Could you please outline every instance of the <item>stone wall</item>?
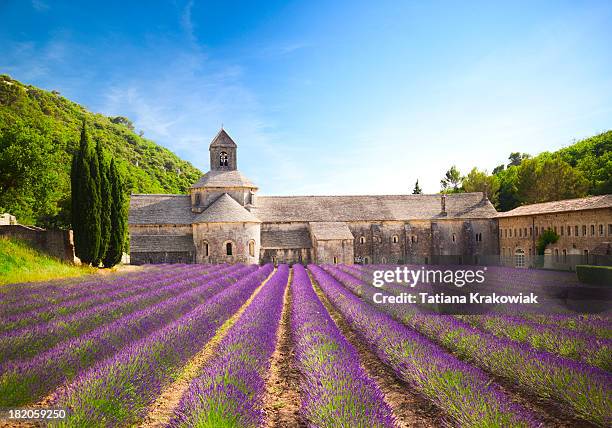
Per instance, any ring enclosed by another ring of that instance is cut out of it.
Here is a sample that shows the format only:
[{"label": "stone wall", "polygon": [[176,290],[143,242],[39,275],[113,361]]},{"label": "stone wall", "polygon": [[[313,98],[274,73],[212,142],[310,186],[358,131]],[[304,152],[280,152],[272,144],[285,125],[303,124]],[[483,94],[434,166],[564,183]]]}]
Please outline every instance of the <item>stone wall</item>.
[{"label": "stone wall", "polygon": [[312,262],[312,250],[309,248],[298,248],[296,249],[262,249],[260,253],[260,259],[261,263],[273,263],[277,265],[282,263],[291,265],[294,264],[301,264],[305,265]]},{"label": "stone wall", "polygon": [[195,259],[195,248],[193,244],[192,225],[141,225],[143,226],[130,225],[129,229],[130,237],[130,264],[138,265],[145,264],[174,263],[194,263]]},{"label": "stone wall", "polygon": [[354,251],[353,242],[350,240],[325,240],[321,241],[315,241],[314,258],[318,264],[354,264]]},{"label": "stone wall", "polygon": [[[196,249],[196,263],[237,263],[258,264],[260,252],[260,223],[203,223],[193,225],[193,236]],[[230,242],[232,246],[232,255],[227,255],[227,245]],[[249,242],[253,242],[252,255],[250,251]]]},{"label": "stone wall", "polygon": [[406,222],[381,222],[377,223],[355,222],[348,224],[354,237],[354,244],[355,262],[360,263],[388,264],[407,263],[431,263],[435,262],[478,263],[480,258],[499,254],[499,243],[497,233],[497,221],[488,219],[474,220],[451,219],[453,220],[417,220]]},{"label": "stone wall", "polygon": [[556,244],[550,244],[547,248],[554,261],[574,265],[578,263],[590,263],[589,257],[599,255],[606,256],[605,252],[612,240],[612,208],[601,209],[585,210],[562,213],[542,214],[499,218],[499,239],[500,253],[506,264],[514,264],[516,254],[522,252],[527,259],[527,265],[532,256],[536,255],[536,246],[538,238],[544,230],[549,228],[555,231],[560,237]]},{"label": "stone wall", "polygon": [[10,237],[28,242],[33,247],[61,260],[74,263],[75,261],[73,235],[71,230],[47,230],[36,227],[20,225],[2,225],[0,228],[0,236]]}]

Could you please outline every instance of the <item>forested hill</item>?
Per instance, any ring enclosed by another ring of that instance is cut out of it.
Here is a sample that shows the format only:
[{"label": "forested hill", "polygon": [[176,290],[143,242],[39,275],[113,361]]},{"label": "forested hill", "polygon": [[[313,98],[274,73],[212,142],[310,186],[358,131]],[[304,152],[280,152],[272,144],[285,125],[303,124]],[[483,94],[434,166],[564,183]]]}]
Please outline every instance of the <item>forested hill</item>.
[{"label": "forested hill", "polygon": [[70,183],[69,176],[72,154],[78,147],[81,126],[85,119],[92,141],[101,141],[107,155],[115,158],[125,179],[127,191],[131,193],[185,193],[188,187],[203,174],[188,162],[182,160],[172,152],[138,135],[129,119],[122,117],[109,117],[91,112],[82,106],[63,97],[56,91],[48,91],[20,83],[6,75],[0,75],[0,212],[10,212],[23,224],[34,224],[40,226],[68,227],[70,216]]}]

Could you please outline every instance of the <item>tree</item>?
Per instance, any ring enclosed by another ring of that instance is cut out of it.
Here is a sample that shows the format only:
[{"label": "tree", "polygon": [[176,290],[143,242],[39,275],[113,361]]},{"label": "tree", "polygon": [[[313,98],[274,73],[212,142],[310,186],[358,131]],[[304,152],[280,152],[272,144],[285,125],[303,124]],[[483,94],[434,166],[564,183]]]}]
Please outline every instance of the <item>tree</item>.
[{"label": "tree", "polygon": [[103,260],[109,244],[111,233],[111,216],[112,194],[111,184],[109,180],[109,167],[105,160],[105,157],[99,139],[96,145],[96,152],[98,163],[99,172],[100,172],[99,188],[101,202],[100,221],[101,229],[100,240],[99,259]]},{"label": "tree", "polygon": [[96,153],[90,141],[85,123],[83,123],[81,134],[79,151],[74,156],[71,181],[72,187],[72,225],[74,233],[75,252],[82,262],[95,265],[99,258],[101,232],[100,217],[101,205],[99,185],[99,166]]},{"label": "tree", "polygon": [[58,170],[52,166],[60,156],[54,148],[48,136],[49,128],[43,125],[38,129],[31,127],[19,117],[15,117],[8,123],[0,124],[0,213],[8,212],[16,216],[21,224],[37,224],[42,219],[56,216],[58,212],[57,202],[61,197],[61,193],[67,185],[58,176]]},{"label": "tree", "polygon": [[423,194],[422,189],[419,185],[418,179],[417,179],[412,193],[415,194]]},{"label": "tree", "polygon": [[518,189],[517,185],[518,181],[517,176],[519,168],[514,166],[499,172],[496,176],[498,177],[500,185],[498,195],[498,199],[496,208],[501,211],[508,211],[519,206],[520,202],[517,195],[518,193]]},{"label": "tree", "polygon": [[538,255],[544,255],[547,245],[556,243],[559,239],[559,235],[549,228],[544,231],[538,238],[536,246],[536,251]]},{"label": "tree", "polygon": [[521,164],[518,170],[517,181],[517,195],[521,204],[529,204],[582,197],[587,195],[588,183],[579,171],[574,169],[557,155],[549,155],[525,160]]},{"label": "tree", "polygon": [[509,167],[514,166],[519,166],[523,160],[529,159],[530,155],[526,153],[512,152],[509,157],[510,162],[507,166]]},{"label": "tree", "polygon": [[114,116],[116,117],[111,117],[109,118],[112,123],[119,124],[127,127],[130,131],[134,131],[134,127],[133,122],[129,119],[123,116]]},{"label": "tree", "polygon": [[441,181],[442,192],[447,193],[456,193],[460,191],[460,188],[463,178],[460,173],[456,166],[453,165],[445,174],[444,178]]},{"label": "tree", "polygon": [[109,179],[111,186],[111,229],[110,241],[103,262],[104,266],[109,268],[119,263],[121,259],[125,246],[125,238],[127,227],[127,221],[125,197],[122,178],[116,166],[115,160],[113,158],[110,163],[109,174]]},{"label": "tree", "polygon": [[500,185],[499,180],[495,175],[489,176],[486,171],[480,171],[476,168],[473,168],[467,176],[463,180],[463,187],[466,192],[483,192],[493,204],[497,203],[498,193]]},{"label": "tree", "polygon": [[499,165],[493,169],[492,174],[495,175],[496,175],[504,171],[505,169],[505,165],[503,164],[501,164]]}]

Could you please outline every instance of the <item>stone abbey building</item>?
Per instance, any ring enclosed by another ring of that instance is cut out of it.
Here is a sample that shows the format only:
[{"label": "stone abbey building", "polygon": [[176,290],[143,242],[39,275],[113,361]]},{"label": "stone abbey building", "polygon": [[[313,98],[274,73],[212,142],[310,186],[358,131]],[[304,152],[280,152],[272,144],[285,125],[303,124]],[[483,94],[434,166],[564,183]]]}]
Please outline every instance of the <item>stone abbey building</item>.
[{"label": "stone abbey building", "polygon": [[477,258],[481,255],[499,254],[499,240],[496,210],[483,193],[468,193],[447,195],[347,196],[257,196],[258,188],[237,169],[237,146],[223,128],[210,144],[210,171],[191,187],[188,195],[138,194],[131,197],[129,219],[131,264],[158,263],[268,263],[429,263],[441,256]]}]

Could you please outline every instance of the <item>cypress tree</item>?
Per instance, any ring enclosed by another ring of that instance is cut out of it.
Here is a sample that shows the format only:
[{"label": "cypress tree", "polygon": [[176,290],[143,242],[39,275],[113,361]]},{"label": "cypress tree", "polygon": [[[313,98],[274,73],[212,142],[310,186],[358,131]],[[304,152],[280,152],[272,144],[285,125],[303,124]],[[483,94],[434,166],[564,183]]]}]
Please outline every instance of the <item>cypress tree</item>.
[{"label": "cypress tree", "polygon": [[[79,179],[82,173],[80,169],[81,161],[81,149],[79,146],[79,150],[74,153],[73,156],[71,170],[71,224],[73,232],[73,236],[75,247],[75,251],[78,257],[83,244],[81,240],[82,236],[81,229],[82,231],[82,219],[79,213],[79,206],[80,190]],[[81,135],[81,146],[85,140],[84,131],[84,126]]]},{"label": "cypress tree", "polygon": [[97,156],[87,133],[85,123],[83,123],[79,152],[73,163],[71,182],[72,186],[72,217],[76,254],[82,262],[96,266],[99,264],[100,234],[100,214],[101,206],[99,184],[99,173]]},{"label": "cypress tree", "polygon": [[100,260],[104,259],[109,243],[111,232],[111,206],[112,202],[111,187],[109,180],[109,169],[99,140],[96,145],[96,154],[98,162],[98,167],[100,175],[99,186],[100,198],[101,202],[100,221],[101,230],[100,239],[99,258]]},{"label": "cypress tree", "polygon": [[111,159],[109,171],[109,180],[111,187],[111,231],[109,243],[104,260],[104,266],[109,268],[117,264],[121,261],[122,254],[125,247],[125,238],[127,226],[127,219],[125,207],[125,195],[121,178],[116,166],[114,159]]}]

